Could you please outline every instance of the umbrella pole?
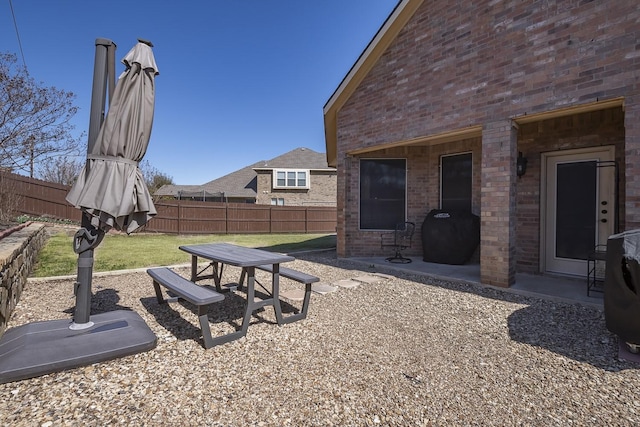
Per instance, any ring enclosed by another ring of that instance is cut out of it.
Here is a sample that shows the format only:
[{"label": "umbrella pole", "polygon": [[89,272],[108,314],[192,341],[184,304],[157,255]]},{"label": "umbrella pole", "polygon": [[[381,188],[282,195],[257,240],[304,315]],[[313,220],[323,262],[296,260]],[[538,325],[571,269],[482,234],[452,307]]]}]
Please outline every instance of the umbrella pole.
[{"label": "umbrella pole", "polygon": [[[92,225],[90,216],[85,213],[82,217],[81,228],[76,234],[74,240],[74,250],[78,255],[77,280],[75,286],[76,304],[71,329],[85,329],[94,325],[90,320],[91,298],[92,294],[91,290],[93,267],[93,250],[101,241],[105,233]],[[115,45],[110,39],[98,38],[95,42],[96,47],[94,69],[87,149],[87,153],[91,154],[103,121],[104,121],[108,81],[109,83],[109,101],[112,96],[115,84]],[[90,164],[88,159],[85,167],[88,171]]]},{"label": "umbrella pole", "polygon": [[73,319],[73,322],[70,326],[71,329],[84,329],[93,326],[93,322],[90,322],[91,292],[93,265],[93,249],[78,254],[77,282],[75,288],[76,302]]},{"label": "umbrella pole", "polygon": [[73,322],[70,326],[70,329],[85,329],[94,325],[90,320],[91,297],[92,297],[91,289],[94,259],[93,260],[94,248],[98,246],[106,233],[102,230],[91,225],[91,220],[87,213],[82,216],[82,228],[76,232],[73,243],[74,249],[78,256],[77,280],[75,284],[74,292],[76,296],[76,304],[74,312]]}]

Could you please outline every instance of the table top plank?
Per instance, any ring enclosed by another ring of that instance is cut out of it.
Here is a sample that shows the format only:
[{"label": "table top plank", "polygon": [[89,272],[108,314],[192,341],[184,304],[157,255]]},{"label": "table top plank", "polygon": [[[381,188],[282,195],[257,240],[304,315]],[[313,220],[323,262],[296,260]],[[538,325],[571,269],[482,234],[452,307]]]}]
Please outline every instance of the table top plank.
[{"label": "table top plank", "polygon": [[179,246],[179,249],[196,256],[230,265],[241,267],[253,267],[265,264],[278,264],[295,260],[295,258],[290,256],[258,249],[245,247],[227,243],[213,243],[209,244],[185,245]]}]

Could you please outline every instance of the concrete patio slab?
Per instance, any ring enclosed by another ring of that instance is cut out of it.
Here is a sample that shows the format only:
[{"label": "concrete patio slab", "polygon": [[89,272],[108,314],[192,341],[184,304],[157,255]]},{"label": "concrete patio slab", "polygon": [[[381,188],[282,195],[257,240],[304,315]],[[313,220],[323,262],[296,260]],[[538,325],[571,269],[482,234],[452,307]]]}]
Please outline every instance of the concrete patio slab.
[{"label": "concrete patio slab", "polygon": [[351,279],[343,279],[335,282],[333,282],[333,285],[344,288],[350,289],[357,288],[362,283]]},{"label": "concrete patio slab", "polygon": [[379,276],[375,275],[364,275],[366,276],[362,276],[354,277],[353,280],[368,284],[374,284],[382,282],[383,280],[384,279]]},{"label": "concrete patio slab", "polygon": [[338,288],[329,284],[321,282],[316,283],[312,284],[312,291],[322,295],[333,292],[337,291]]},{"label": "concrete patio slab", "polygon": [[[603,307],[603,293],[593,292],[588,296],[587,291],[586,278],[517,273],[515,284],[508,288],[497,288],[505,291],[522,295],[536,296],[561,301],[574,302]],[[480,264],[453,265],[424,262],[421,257],[410,257],[413,262],[405,264],[391,264],[381,257],[356,257],[347,259],[366,265],[371,275],[380,275],[374,270],[384,268],[408,273],[425,275],[437,279],[477,284],[487,286],[480,281]]]}]

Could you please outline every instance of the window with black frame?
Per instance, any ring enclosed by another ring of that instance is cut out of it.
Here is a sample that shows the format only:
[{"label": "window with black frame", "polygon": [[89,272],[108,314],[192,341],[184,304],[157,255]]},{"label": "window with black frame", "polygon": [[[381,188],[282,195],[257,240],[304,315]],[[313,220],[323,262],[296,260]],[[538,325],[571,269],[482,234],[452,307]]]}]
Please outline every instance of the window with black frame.
[{"label": "window with black frame", "polygon": [[360,229],[383,230],[393,230],[398,222],[406,221],[406,159],[360,159]]},{"label": "window with black frame", "polygon": [[450,155],[441,157],[441,209],[448,210],[463,210],[471,212],[472,204],[472,153],[466,153],[464,154]]}]

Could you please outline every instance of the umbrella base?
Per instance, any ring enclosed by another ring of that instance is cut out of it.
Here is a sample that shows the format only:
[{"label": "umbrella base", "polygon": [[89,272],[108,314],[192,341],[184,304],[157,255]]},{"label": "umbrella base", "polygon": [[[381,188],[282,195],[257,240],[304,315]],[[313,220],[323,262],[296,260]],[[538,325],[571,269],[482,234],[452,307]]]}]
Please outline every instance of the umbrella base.
[{"label": "umbrella base", "polygon": [[7,330],[0,340],[0,383],[6,383],[39,376],[151,350],[156,346],[157,338],[141,317],[133,311],[119,310],[90,316],[94,324],[90,329],[70,330],[71,320],[59,320],[29,323]]}]

